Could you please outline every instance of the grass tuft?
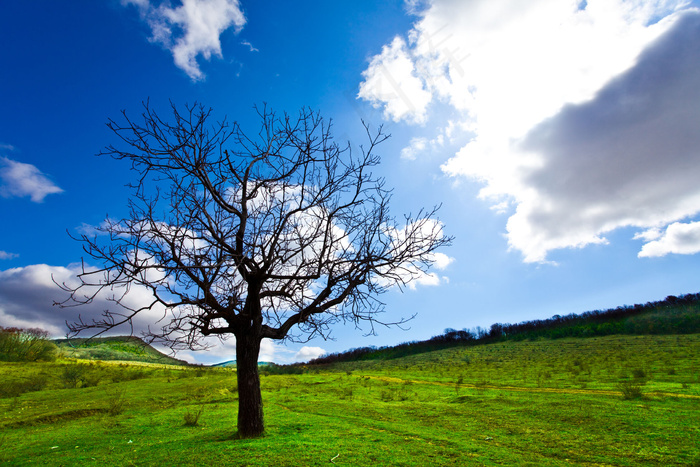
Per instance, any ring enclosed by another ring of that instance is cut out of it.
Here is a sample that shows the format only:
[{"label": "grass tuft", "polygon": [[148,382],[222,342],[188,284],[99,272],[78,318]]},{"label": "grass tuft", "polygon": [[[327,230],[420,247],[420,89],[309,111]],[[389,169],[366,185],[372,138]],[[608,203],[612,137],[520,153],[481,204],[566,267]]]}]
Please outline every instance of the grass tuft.
[{"label": "grass tuft", "polygon": [[187,408],[184,417],[184,426],[193,427],[198,426],[200,417],[203,411],[203,407],[200,407],[198,411],[194,412],[190,412]]}]

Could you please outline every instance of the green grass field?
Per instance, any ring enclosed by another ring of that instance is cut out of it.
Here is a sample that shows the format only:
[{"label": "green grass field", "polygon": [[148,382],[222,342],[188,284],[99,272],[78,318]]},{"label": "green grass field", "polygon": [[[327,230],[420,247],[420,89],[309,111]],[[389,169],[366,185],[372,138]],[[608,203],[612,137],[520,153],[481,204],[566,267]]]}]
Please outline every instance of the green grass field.
[{"label": "green grass field", "polygon": [[69,362],[43,363],[0,363],[0,462],[4,465],[232,465],[236,466],[377,465],[700,465],[700,334],[674,336],[610,336],[597,338],[528,341],[455,348],[386,361],[345,363],[321,368],[314,367],[299,375],[264,374],[262,380],[267,430],[265,437],[251,440],[236,440],[236,370]]}]

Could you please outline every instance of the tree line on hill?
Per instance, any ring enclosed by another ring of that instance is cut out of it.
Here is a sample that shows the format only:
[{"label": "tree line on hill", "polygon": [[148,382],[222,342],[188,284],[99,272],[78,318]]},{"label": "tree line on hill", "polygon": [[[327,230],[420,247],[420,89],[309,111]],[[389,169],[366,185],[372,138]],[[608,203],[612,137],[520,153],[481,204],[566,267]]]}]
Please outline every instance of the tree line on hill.
[{"label": "tree line on hill", "polygon": [[444,333],[424,341],[414,341],[399,344],[395,346],[354,348],[344,352],[329,354],[312,360],[307,364],[316,365],[347,361],[390,359],[462,345],[476,345],[508,340],[520,340],[544,338],[553,339],[569,337],[589,337],[619,334],[637,335],[660,334],[688,334],[700,332],[700,293],[666,297],[665,300],[630,306],[621,306],[613,309],[589,311],[581,314],[556,315],[549,319],[525,321],[517,324],[494,323],[487,329],[479,327],[459,330],[447,328]]}]

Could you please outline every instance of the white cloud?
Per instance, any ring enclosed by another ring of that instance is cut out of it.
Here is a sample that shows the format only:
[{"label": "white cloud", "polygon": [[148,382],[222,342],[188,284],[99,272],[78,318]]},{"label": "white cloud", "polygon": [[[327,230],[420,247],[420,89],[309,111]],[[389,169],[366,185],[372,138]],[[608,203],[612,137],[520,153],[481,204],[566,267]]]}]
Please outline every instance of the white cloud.
[{"label": "white cloud", "polygon": [[415,15],[419,15],[421,11],[423,11],[428,5],[430,0],[404,0],[404,6],[406,10],[409,14]]},{"label": "white cloud", "polygon": [[[399,93],[381,100],[372,94],[359,95],[375,105],[384,105],[387,116],[411,122],[440,118],[427,103],[439,100],[462,115],[459,127],[474,137],[441,167],[448,176],[465,177],[484,185],[478,196],[492,203],[497,213],[516,207],[506,225],[510,248],[520,251],[527,262],[545,262],[549,251],[607,242],[604,234],[624,226],[656,228],[689,216],[700,210],[700,189],[695,181],[700,163],[700,106],[700,91],[696,83],[700,82],[700,29],[697,10],[687,8],[687,1],[572,0],[494,1],[434,0],[408,35],[408,43],[400,47],[401,56],[412,62],[404,65],[423,92],[422,105],[394,112]],[[393,62],[386,48],[371,61],[363,87],[386,60]],[[455,126],[454,119],[443,134],[452,137]],[[405,154],[413,155],[411,144]]]},{"label": "white cloud", "polygon": [[659,257],[664,256],[670,253],[679,254],[694,254],[700,252],[700,222],[682,223],[675,222],[669,225],[661,237],[644,245],[638,255],[640,257]]},{"label": "white cloud", "polygon": [[375,108],[384,106],[384,113],[386,117],[398,121],[403,119],[418,123],[425,121],[427,105],[432,98],[431,93],[425,90],[421,79],[416,76],[416,68],[403,39],[396,37],[390,45],[383,47],[382,53],[372,59],[367,70],[363,72],[364,80],[360,86],[358,97],[369,100]]},{"label": "white cloud", "polygon": [[440,277],[435,273],[424,273],[417,276],[413,281],[408,284],[408,288],[415,291],[418,285],[423,286],[437,286],[441,284]]},{"label": "white cloud", "polygon": [[[79,265],[70,265],[66,267],[38,264],[4,270],[0,270],[0,326],[9,327],[38,327],[46,330],[54,337],[62,337],[67,333],[66,322],[77,322],[79,315],[87,322],[93,319],[100,319],[104,310],[121,311],[109,299],[110,293],[101,293],[91,304],[67,309],[52,305],[67,298],[67,294],[60,289],[54,281],[74,286],[78,284],[76,277],[81,270]],[[222,361],[235,359],[235,338],[222,341],[215,337],[205,339],[212,347],[207,351],[196,352],[188,351],[178,352],[177,357],[190,362],[217,363]],[[150,326],[159,326],[158,322],[164,315],[163,307],[156,307],[152,310],[142,311],[134,320],[133,334],[138,336]],[[125,300],[125,304],[132,307],[152,303],[152,295],[147,289],[137,286],[132,286]],[[266,340],[261,345],[261,360],[271,361],[276,358],[279,345]],[[109,332],[109,335],[128,335],[133,331],[127,324]],[[169,349],[156,345],[158,349],[165,353],[169,353]]]},{"label": "white cloud", "polygon": [[77,318],[77,314],[67,309],[58,309],[52,306],[54,302],[60,300],[65,297],[51,279],[53,273],[58,280],[65,281],[70,280],[71,272],[68,268],[56,267],[41,264],[0,271],[0,326],[41,327],[57,337],[66,333],[64,320]]},{"label": "white cloud", "polygon": [[[388,288],[394,286],[401,286],[405,285],[412,290],[416,290],[417,286],[436,286],[449,281],[448,277],[443,277],[443,282],[436,273],[427,273],[421,261],[410,260],[402,263],[389,265],[381,271],[382,275],[373,278],[380,287]],[[430,218],[423,222],[406,224],[403,228],[387,228],[386,232],[391,239],[393,244],[399,251],[408,238],[415,246],[415,255],[429,247],[432,239],[439,239],[443,237],[443,225],[440,221]],[[420,255],[422,259],[439,269],[445,269],[455,259],[439,252],[432,252]]]},{"label": "white cloud", "polygon": [[443,253],[437,252],[434,255],[434,266],[438,269],[443,270],[447,268],[455,259]]},{"label": "white cloud", "polygon": [[646,242],[650,242],[656,240],[662,236],[663,232],[658,228],[651,228],[641,232],[635,234],[633,238],[635,240],[643,240]]},{"label": "white cloud", "polygon": [[0,260],[4,260],[13,259],[19,257],[19,255],[15,253],[8,252],[1,250],[0,251]]},{"label": "white cloud", "polygon": [[409,145],[403,148],[400,153],[402,159],[409,160],[415,160],[420,157],[423,158],[432,157],[445,152],[447,144],[456,148],[458,144],[457,139],[463,142],[467,140],[467,138],[455,138],[455,122],[448,121],[446,128],[438,128],[437,133],[432,138],[422,137],[414,137],[409,141]]},{"label": "white cloud", "polygon": [[30,164],[18,162],[4,157],[0,157],[0,195],[6,198],[13,197],[20,197],[29,196],[32,202],[41,203],[47,195],[64,192],[57,186],[35,166]]},{"label": "white cloud", "polygon": [[696,181],[700,163],[700,89],[697,85],[700,79],[700,14],[691,14],[682,19],[665,35],[643,53],[634,67],[608,84],[590,102],[566,107],[553,118],[538,125],[520,142],[519,149],[540,159],[542,165],[519,169],[516,182],[524,189],[502,192],[518,199],[519,205],[507,226],[510,245],[524,253],[527,261],[542,261],[551,249],[607,242],[603,234],[627,226],[652,228],[691,216],[700,211],[700,187]]},{"label": "white cloud", "polygon": [[[88,321],[101,318],[103,311],[108,309],[119,312],[118,308],[109,300],[115,293],[118,297],[124,290],[106,291],[98,296],[91,304],[69,308],[61,308],[52,304],[66,300],[67,294],[58,287],[56,283],[76,286],[78,282],[76,276],[81,270],[81,265],[70,265],[66,267],[37,264],[0,271],[0,326],[18,325],[44,328],[55,336],[65,335],[67,331],[65,323],[77,321],[79,313]],[[164,316],[163,308],[156,307],[152,310],[140,313],[134,320],[134,334],[138,335]],[[152,296],[148,290],[142,287],[132,286],[124,300],[125,305],[133,307],[152,302]],[[115,333],[127,334],[131,331],[127,324],[116,330]]]},{"label": "white cloud", "polygon": [[138,7],[143,18],[148,22],[152,32],[151,40],[171,51],[176,65],[188,74],[192,80],[200,80],[204,78],[196,58],[201,55],[208,61],[212,55],[222,57],[220,35],[232,26],[237,34],[247,22],[238,0],[183,0],[181,5],[173,8],[164,3],[156,6],[148,0],[122,0],[122,4],[132,4]]},{"label": "white cloud", "polygon": [[312,359],[318,358],[326,353],[326,352],[322,347],[304,346],[295,354],[294,359],[295,362],[306,362]]},{"label": "white cloud", "polygon": [[108,235],[104,229],[108,226],[106,221],[103,221],[99,226],[91,225],[92,224],[83,223],[75,229],[79,234],[84,235],[91,237],[99,235],[101,236]]},{"label": "white cloud", "polygon": [[417,138],[413,138],[410,140],[409,145],[401,150],[401,158],[409,160],[415,160],[417,156],[425,150],[428,144],[428,140],[425,138],[419,137]]}]

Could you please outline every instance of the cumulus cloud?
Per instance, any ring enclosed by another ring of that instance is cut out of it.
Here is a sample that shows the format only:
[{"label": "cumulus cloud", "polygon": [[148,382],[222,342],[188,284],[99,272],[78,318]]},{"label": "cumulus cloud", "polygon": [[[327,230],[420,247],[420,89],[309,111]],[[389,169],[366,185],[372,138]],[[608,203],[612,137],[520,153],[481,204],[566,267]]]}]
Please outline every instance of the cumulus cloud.
[{"label": "cumulus cloud", "polygon": [[443,270],[447,268],[455,259],[443,253],[437,252],[434,255],[434,261],[433,265],[438,269]]},{"label": "cumulus cloud", "polygon": [[60,309],[52,306],[53,302],[65,298],[51,279],[53,273],[60,280],[69,280],[71,272],[68,268],[56,267],[41,264],[0,271],[0,326],[35,327],[40,327],[47,330],[54,336],[60,336],[66,333],[65,320],[72,320],[78,316],[72,310]]},{"label": "cumulus cloud", "polygon": [[[410,261],[392,265],[381,271],[383,275],[373,278],[380,287],[387,288],[395,286],[401,287],[405,285],[412,290],[416,290],[417,286],[435,286],[449,282],[449,278],[445,277],[440,278],[435,272],[428,273],[421,263]],[[424,222],[416,223],[410,223],[401,228],[387,228],[387,233],[399,250],[407,239],[412,239],[417,250],[425,249],[428,245],[431,238],[443,238],[443,224],[437,219],[428,219]],[[442,270],[448,267],[455,259],[443,253],[437,252],[430,252],[423,257],[430,265]]]},{"label": "cumulus cloud", "polygon": [[44,174],[39,169],[33,165],[12,160],[5,157],[0,157],[0,196],[7,198],[29,196],[32,202],[41,203],[47,195],[64,192],[57,186]]},{"label": "cumulus cloud", "polygon": [[[61,308],[52,304],[65,300],[68,296],[53,282],[64,283],[73,286],[77,285],[76,275],[81,271],[81,265],[70,265],[66,267],[38,264],[4,270],[0,270],[0,327],[37,327],[47,330],[53,337],[62,337],[67,333],[66,322],[75,322],[80,315],[87,321],[100,318],[104,310],[118,311],[109,299],[109,294],[100,294],[92,304],[69,308]],[[206,343],[211,346],[209,350],[196,352],[188,351],[179,351],[177,357],[193,363],[216,363],[236,359],[236,340],[232,337],[223,341],[215,337],[205,338]],[[285,363],[296,361],[291,358],[294,352],[275,341],[265,339],[261,342],[260,361],[271,361]],[[164,311],[161,307],[150,311],[141,312],[134,321],[133,334],[137,336],[164,317]],[[149,291],[142,287],[132,286],[126,299],[126,305],[133,306],[152,302],[152,296]],[[126,325],[109,332],[113,335],[129,335],[133,330]],[[314,355],[315,348],[310,347],[299,351],[305,355]],[[170,349],[159,347],[166,354]]]},{"label": "cumulus cloud", "polygon": [[682,223],[675,222],[668,226],[664,233],[656,240],[646,243],[642,248],[638,255],[640,257],[659,257],[664,256],[670,253],[679,254],[694,254],[700,252],[700,222]]},{"label": "cumulus cloud", "polygon": [[294,362],[306,362],[313,359],[317,358],[325,354],[326,352],[323,348],[319,347],[309,346],[303,346],[294,356]]},{"label": "cumulus cloud", "polygon": [[[81,266],[76,264],[65,267],[42,264],[32,265],[4,270],[0,270],[0,326],[6,327],[39,328],[45,329],[54,337],[62,337],[67,333],[66,322],[75,322],[80,315],[87,321],[93,318],[100,318],[104,310],[119,311],[109,299],[109,294],[101,294],[91,304],[70,308],[63,308],[52,305],[68,297],[54,282],[65,283],[72,286],[77,285],[76,275],[81,271]],[[232,336],[223,340],[216,337],[207,337],[202,340],[211,348],[201,351],[179,351],[176,356],[189,362],[212,364],[236,359],[236,339]],[[287,348],[282,342],[263,338],[258,361],[288,363],[310,360],[324,354],[325,350],[319,347],[304,346],[297,351]],[[133,331],[127,324],[110,332],[109,335],[126,335],[132,333],[138,336],[150,326],[158,325],[158,321],[164,317],[164,311],[161,307],[150,311],[141,312],[133,321]],[[144,287],[132,286],[126,299],[126,304],[132,307],[152,302],[152,295]],[[161,346],[155,346],[165,354],[171,350]]]},{"label": "cumulus cloud", "polygon": [[402,38],[396,37],[390,45],[383,47],[381,54],[372,59],[367,70],[363,72],[364,80],[360,86],[358,97],[369,100],[375,108],[384,106],[384,113],[386,117],[398,121],[403,119],[418,123],[425,121],[427,105],[432,98],[430,92],[425,89],[422,80],[416,76],[416,69],[405,42]]},{"label": "cumulus cloud", "polygon": [[[700,14],[689,14],[640,56],[637,64],[603,88],[590,102],[566,107],[554,117],[533,128],[518,147],[540,159],[540,165],[520,170],[517,180],[529,193],[520,198],[516,213],[508,221],[508,235],[511,246],[523,252],[528,260],[542,261],[548,251],[557,248],[605,242],[604,233],[626,226],[649,228],[686,218],[700,212],[700,187],[697,182],[700,166],[700,97],[700,61]],[[520,192],[507,193],[518,197]]]},{"label": "cumulus cloud", "polygon": [[[67,331],[66,322],[75,322],[81,314],[88,322],[93,318],[99,319],[105,310],[119,311],[110,299],[115,295],[119,296],[123,291],[119,290],[102,293],[90,304],[78,307],[64,308],[52,305],[67,299],[67,294],[58,287],[56,283],[77,286],[77,274],[81,272],[81,265],[70,265],[66,267],[38,264],[14,268],[0,271],[0,326],[42,327],[55,336],[65,335]],[[141,313],[134,321],[134,332],[137,336],[143,330],[163,317],[164,310],[156,306],[153,310]],[[132,287],[126,297],[124,303],[132,307],[152,302],[152,296],[146,288]],[[119,334],[128,334],[132,330],[126,325],[113,332]]]},{"label": "cumulus cloud", "polygon": [[[417,82],[410,87],[424,91],[413,107],[401,103],[400,93],[387,94],[381,100],[371,94],[359,95],[375,105],[383,105],[388,116],[408,122],[423,122],[440,117],[431,102],[440,102],[461,115],[460,128],[471,133],[471,140],[441,167],[448,176],[469,178],[484,185],[478,196],[492,203],[496,212],[510,213],[506,228],[510,247],[521,252],[526,262],[546,262],[549,251],[608,242],[604,234],[621,227],[657,228],[700,212],[700,190],[695,182],[700,165],[699,126],[700,39],[699,14],[684,1],[652,1],[592,0],[588,1],[534,0],[530,2],[435,0],[424,10],[399,51],[411,62],[403,66]],[[391,57],[386,48],[370,62],[363,87],[387,58]],[[412,157],[423,138],[417,135],[405,153]],[[403,112],[390,110],[402,104]],[[445,127],[444,135],[454,131]]]},{"label": "cumulus cloud", "polygon": [[131,4],[137,6],[143,19],[150,25],[152,33],[151,40],[160,44],[172,53],[176,65],[188,74],[193,81],[202,80],[204,76],[196,59],[200,55],[208,61],[212,55],[222,57],[220,34],[232,27],[237,34],[247,22],[238,0],[182,0],[181,6],[171,7],[166,2],[156,6],[154,2],[147,0],[122,0],[122,4]]},{"label": "cumulus cloud", "polygon": [[401,158],[409,160],[415,160],[417,156],[425,150],[428,144],[428,140],[425,138],[419,137],[417,138],[412,138],[409,143],[409,145],[401,150]]}]

